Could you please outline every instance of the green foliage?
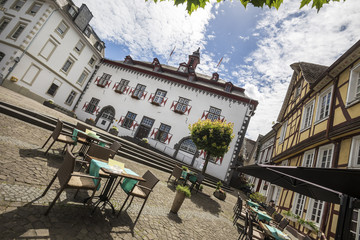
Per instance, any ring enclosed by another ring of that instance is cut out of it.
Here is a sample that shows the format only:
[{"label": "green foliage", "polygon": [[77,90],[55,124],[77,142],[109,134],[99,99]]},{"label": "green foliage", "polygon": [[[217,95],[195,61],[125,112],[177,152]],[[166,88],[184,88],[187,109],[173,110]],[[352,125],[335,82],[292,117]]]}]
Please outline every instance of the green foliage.
[{"label": "green foliage", "polygon": [[254,192],[250,194],[250,199],[255,202],[261,203],[265,203],[266,201],[266,197],[258,192]]},{"label": "green foliage", "polygon": [[191,138],[198,149],[203,150],[208,154],[214,157],[223,157],[226,152],[228,151],[230,143],[234,136],[233,133],[233,124],[219,121],[212,121],[208,119],[204,121],[200,120],[192,125],[189,125],[189,129],[191,133]]},{"label": "green foliage", "polygon": [[185,193],[185,195],[188,199],[189,198],[191,197],[191,193],[189,188],[188,186],[184,186],[179,184],[178,186],[177,184],[176,191]]},{"label": "green foliage", "polygon": [[220,190],[223,185],[224,184],[220,181],[218,181],[216,185],[217,185],[216,190]]},{"label": "green foliage", "polygon": [[142,140],[141,138],[142,142],[146,143],[150,143],[149,142],[147,138],[142,138]]},{"label": "green foliage", "polygon": [[184,171],[188,171],[188,167],[184,166],[182,166],[182,170]]},{"label": "green foliage", "polygon": [[[283,0],[239,0],[244,7],[246,8],[249,3],[255,7],[259,7],[264,8],[262,7],[266,6],[270,8],[274,8],[279,9],[279,8],[283,2]],[[174,1],[174,5],[185,4],[186,4],[186,11],[187,9],[189,15],[200,7],[205,9],[206,4],[210,3],[210,0],[167,0],[170,1]],[[318,11],[322,8],[324,4],[327,4],[332,1],[335,2],[338,2],[342,0],[300,0],[300,9],[306,5],[309,5],[312,1],[311,7],[313,8],[315,7]],[[166,0],[151,0],[157,3],[158,1],[161,2]],[[219,3],[226,0],[217,0],[218,4]]]},{"label": "green foliage", "polygon": [[199,186],[199,190],[202,191],[204,187],[202,184]]},{"label": "green foliage", "polygon": [[116,126],[112,126],[112,129],[116,130],[117,132],[118,130],[118,128]]}]

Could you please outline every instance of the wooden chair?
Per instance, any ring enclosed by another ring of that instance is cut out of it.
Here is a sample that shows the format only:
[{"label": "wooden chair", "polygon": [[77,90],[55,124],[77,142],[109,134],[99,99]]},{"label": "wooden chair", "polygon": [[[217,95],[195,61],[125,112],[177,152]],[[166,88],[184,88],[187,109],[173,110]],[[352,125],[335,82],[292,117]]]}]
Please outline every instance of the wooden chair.
[{"label": "wooden chair", "polygon": [[246,214],[243,210],[243,202],[239,194],[238,197],[238,198],[236,203],[233,209],[234,210],[233,221],[233,225],[235,225],[236,224],[238,219],[240,218],[244,219],[246,218]]},{"label": "wooden chair", "polygon": [[254,220],[248,212],[249,211],[246,211],[245,222],[244,228],[239,237],[238,240],[241,240],[245,238],[247,240],[251,240],[255,239],[256,240],[260,240],[265,239],[265,235],[261,232],[253,228],[253,222]]},{"label": "wooden chair", "polygon": [[195,181],[191,181],[191,179],[189,179],[192,184],[190,187],[190,191],[192,191],[195,186],[196,189],[196,193],[198,192],[199,188],[202,183],[203,179],[204,181],[205,176],[200,173],[197,176]]},{"label": "wooden chair", "polygon": [[[86,147],[88,144],[88,142],[86,138],[86,135],[82,134],[83,133],[78,133],[77,139],[77,143],[79,143],[83,144],[83,145],[80,151],[79,150],[79,155],[84,154],[85,151],[87,147]],[[92,127],[90,127],[79,122],[77,122],[77,124],[75,128],[84,132],[86,132],[87,128],[89,130],[92,130]],[[74,145],[72,150],[72,152],[75,147],[75,145]]]},{"label": "wooden chair", "polygon": [[[92,190],[93,192],[89,200],[90,201],[93,197],[100,182],[100,178],[97,178],[86,174],[73,171],[75,164],[75,158],[71,152],[69,148],[67,148],[66,151],[63,163],[41,196],[42,198],[46,194],[57,177],[60,184],[60,189],[56,196],[50,205],[44,215],[48,215],[48,214],[55,203],[60,196],[64,189],[68,188],[77,189]],[[94,183],[93,179],[98,179],[97,184]],[[77,191],[76,193],[74,197],[76,197]]]},{"label": "wooden chair", "polygon": [[114,151],[114,154],[112,154],[111,153],[110,158],[114,158],[118,151],[121,147],[121,146],[120,142],[116,141],[115,141],[111,144],[110,149]]},{"label": "wooden chair", "polygon": [[284,219],[281,220],[277,227],[279,229],[282,231],[288,226],[289,222],[288,220],[284,218]]},{"label": "wooden chair", "polygon": [[[117,216],[119,216],[129,197],[132,196],[132,198],[128,206],[129,207],[133,201],[134,197],[136,197],[144,199],[143,205],[142,206],[135,221],[133,227],[136,224],[142,211],[149,196],[153,189],[159,181],[160,180],[148,170],[142,177],[147,181],[142,181],[137,183],[129,193],[124,190],[127,195],[127,197],[124,202]],[[121,186],[124,189],[123,183]]]},{"label": "wooden chair", "polygon": [[167,183],[169,182],[172,176],[176,177],[175,178],[174,183],[175,185],[178,181],[179,180],[185,180],[182,177],[182,171],[183,171],[181,167],[177,165],[175,165],[172,172],[169,177],[167,181]]},{"label": "wooden chair", "polygon": [[59,120],[58,119],[57,124],[53,132],[46,141],[42,147],[43,149],[45,146],[52,137],[53,141],[45,152],[44,154],[45,156],[56,141],[60,142],[65,143],[64,150],[68,144],[72,145],[76,142],[72,139],[72,137],[65,135],[61,134],[63,123],[63,122]]},{"label": "wooden chair", "polygon": [[273,219],[275,224],[278,225],[283,218],[283,217],[280,213],[276,213]]},{"label": "wooden chair", "polygon": [[272,216],[272,214],[276,211],[274,207],[269,207],[267,211],[268,215]]}]

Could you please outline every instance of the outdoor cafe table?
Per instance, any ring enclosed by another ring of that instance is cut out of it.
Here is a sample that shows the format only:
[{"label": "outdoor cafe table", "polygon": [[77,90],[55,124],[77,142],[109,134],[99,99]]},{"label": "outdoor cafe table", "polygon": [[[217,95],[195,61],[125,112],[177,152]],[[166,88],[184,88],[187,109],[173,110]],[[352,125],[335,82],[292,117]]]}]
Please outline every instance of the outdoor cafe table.
[{"label": "outdoor cafe table", "polygon": [[252,211],[257,214],[257,217],[259,221],[261,221],[270,222],[273,218],[270,216],[265,212],[258,209],[254,207],[250,207],[251,211]]},{"label": "outdoor cafe table", "polygon": [[[123,186],[124,190],[128,190],[131,191],[135,184],[139,181],[146,181],[144,179],[128,168],[124,168],[124,170],[116,169],[115,167],[108,165],[108,163],[92,159],[90,165],[89,174],[98,178],[100,169],[104,171],[105,173],[110,174],[106,182],[100,195],[95,197],[99,198],[94,204],[94,208],[92,212],[93,214],[97,206],[102,202],[103,203],[102,207],[105,207],[107,203],[111,207],[113,214],[116,212],[113,205],[110,201],[110,199],[114,193],[117,187],[116,180],[118,177],[125,178],[123,181]],[[97,184],[98,179],[93,181]],[[84,202],[88,200],[87,198]],[[99,186],[100,189],[100,183]]]},{"label": "outdoor cafe table", "polygon": [[249,199],[249,200],[246,201],[248,206],[258,208],[260,207],[260,205],[254,202]]},{"label": "outdoor cafe table", "polygon": [[280,230],[275,227],[269,225],[261,222],[259,222],[259,226],[264,230],[265,234],[271,238],[278,240],[291,240],[291,238]]},{"label": "outdoor cafe table", "polygon": [[87,151],[88,147],[91,142],[97,142],[99,145],[104,147],[107,144],[109,144],[109,142],[101,138],[95,134],[96,135],[91,134],[92,131],[88,133],[75,128],[73,129],[72,138],[75,142],[76,143],[79,137],[80,138],[85,138],[86,142],[84,143],[80,149],[79,153],[85,154]]}]

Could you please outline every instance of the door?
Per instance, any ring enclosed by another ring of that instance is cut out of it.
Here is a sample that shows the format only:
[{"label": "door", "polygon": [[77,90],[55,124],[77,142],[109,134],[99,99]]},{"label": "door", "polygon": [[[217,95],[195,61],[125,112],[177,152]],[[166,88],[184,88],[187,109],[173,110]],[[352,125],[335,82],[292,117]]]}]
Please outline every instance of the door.
[{"label": "door", "polygon": [[102,129],[107,130],[113,119],[114,118],[113,111],[112,112],[109,108],[109,111],[104,111],[101,116],[98,120],[96,124],[96,126]]},{"label": "door", "polygon": [[141,139],[143,138],[147,138],[149,135],[151,129],[153,125],[155,120],[144,116],[142,120],[135,136],[135,138]]}]

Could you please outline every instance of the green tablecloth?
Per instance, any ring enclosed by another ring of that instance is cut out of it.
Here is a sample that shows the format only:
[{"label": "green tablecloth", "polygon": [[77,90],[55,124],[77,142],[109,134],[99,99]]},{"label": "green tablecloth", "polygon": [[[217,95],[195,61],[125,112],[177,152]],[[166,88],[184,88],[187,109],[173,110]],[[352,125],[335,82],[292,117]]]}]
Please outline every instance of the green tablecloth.
[{"label": "green tablecloth", "polygon": [[[124,179],[121,185],[122,189],[127,193],[128,193],[132,190],[134,186],[138,181],[138,180],[128,178],[124,178]],[[124,169],[127,174],[135,175],[136,176],[140,176],[131,170],[127,168],[126,168]]]},{"label": "green tablecloth", "polygon": [[277,240],[290,240],[290,238],[281,231],[278,229],[267,224],[264,225],[269,229],[269,230],[271,233],[272,237],[273,237]]},{"label": "green tablecloth", "polygon": [[[90,175],[95,177],[99,177],[99,172],[100,168],[105,168],[109,169],[112,167],[107,164],[107,163],[100,161],[99,161],[92,159],[90,164],[89,173]],[[97,179],[92,180],[94,181],[95,185],[99,182],[98,181]],[[101,185],[99,183],[97,190],[99,190]]]},{"label": "green tablecloth", "polygon": [[246,201],[249,206],[257,208],[261,206],[260,205],[250,200],[248,200]]}]

